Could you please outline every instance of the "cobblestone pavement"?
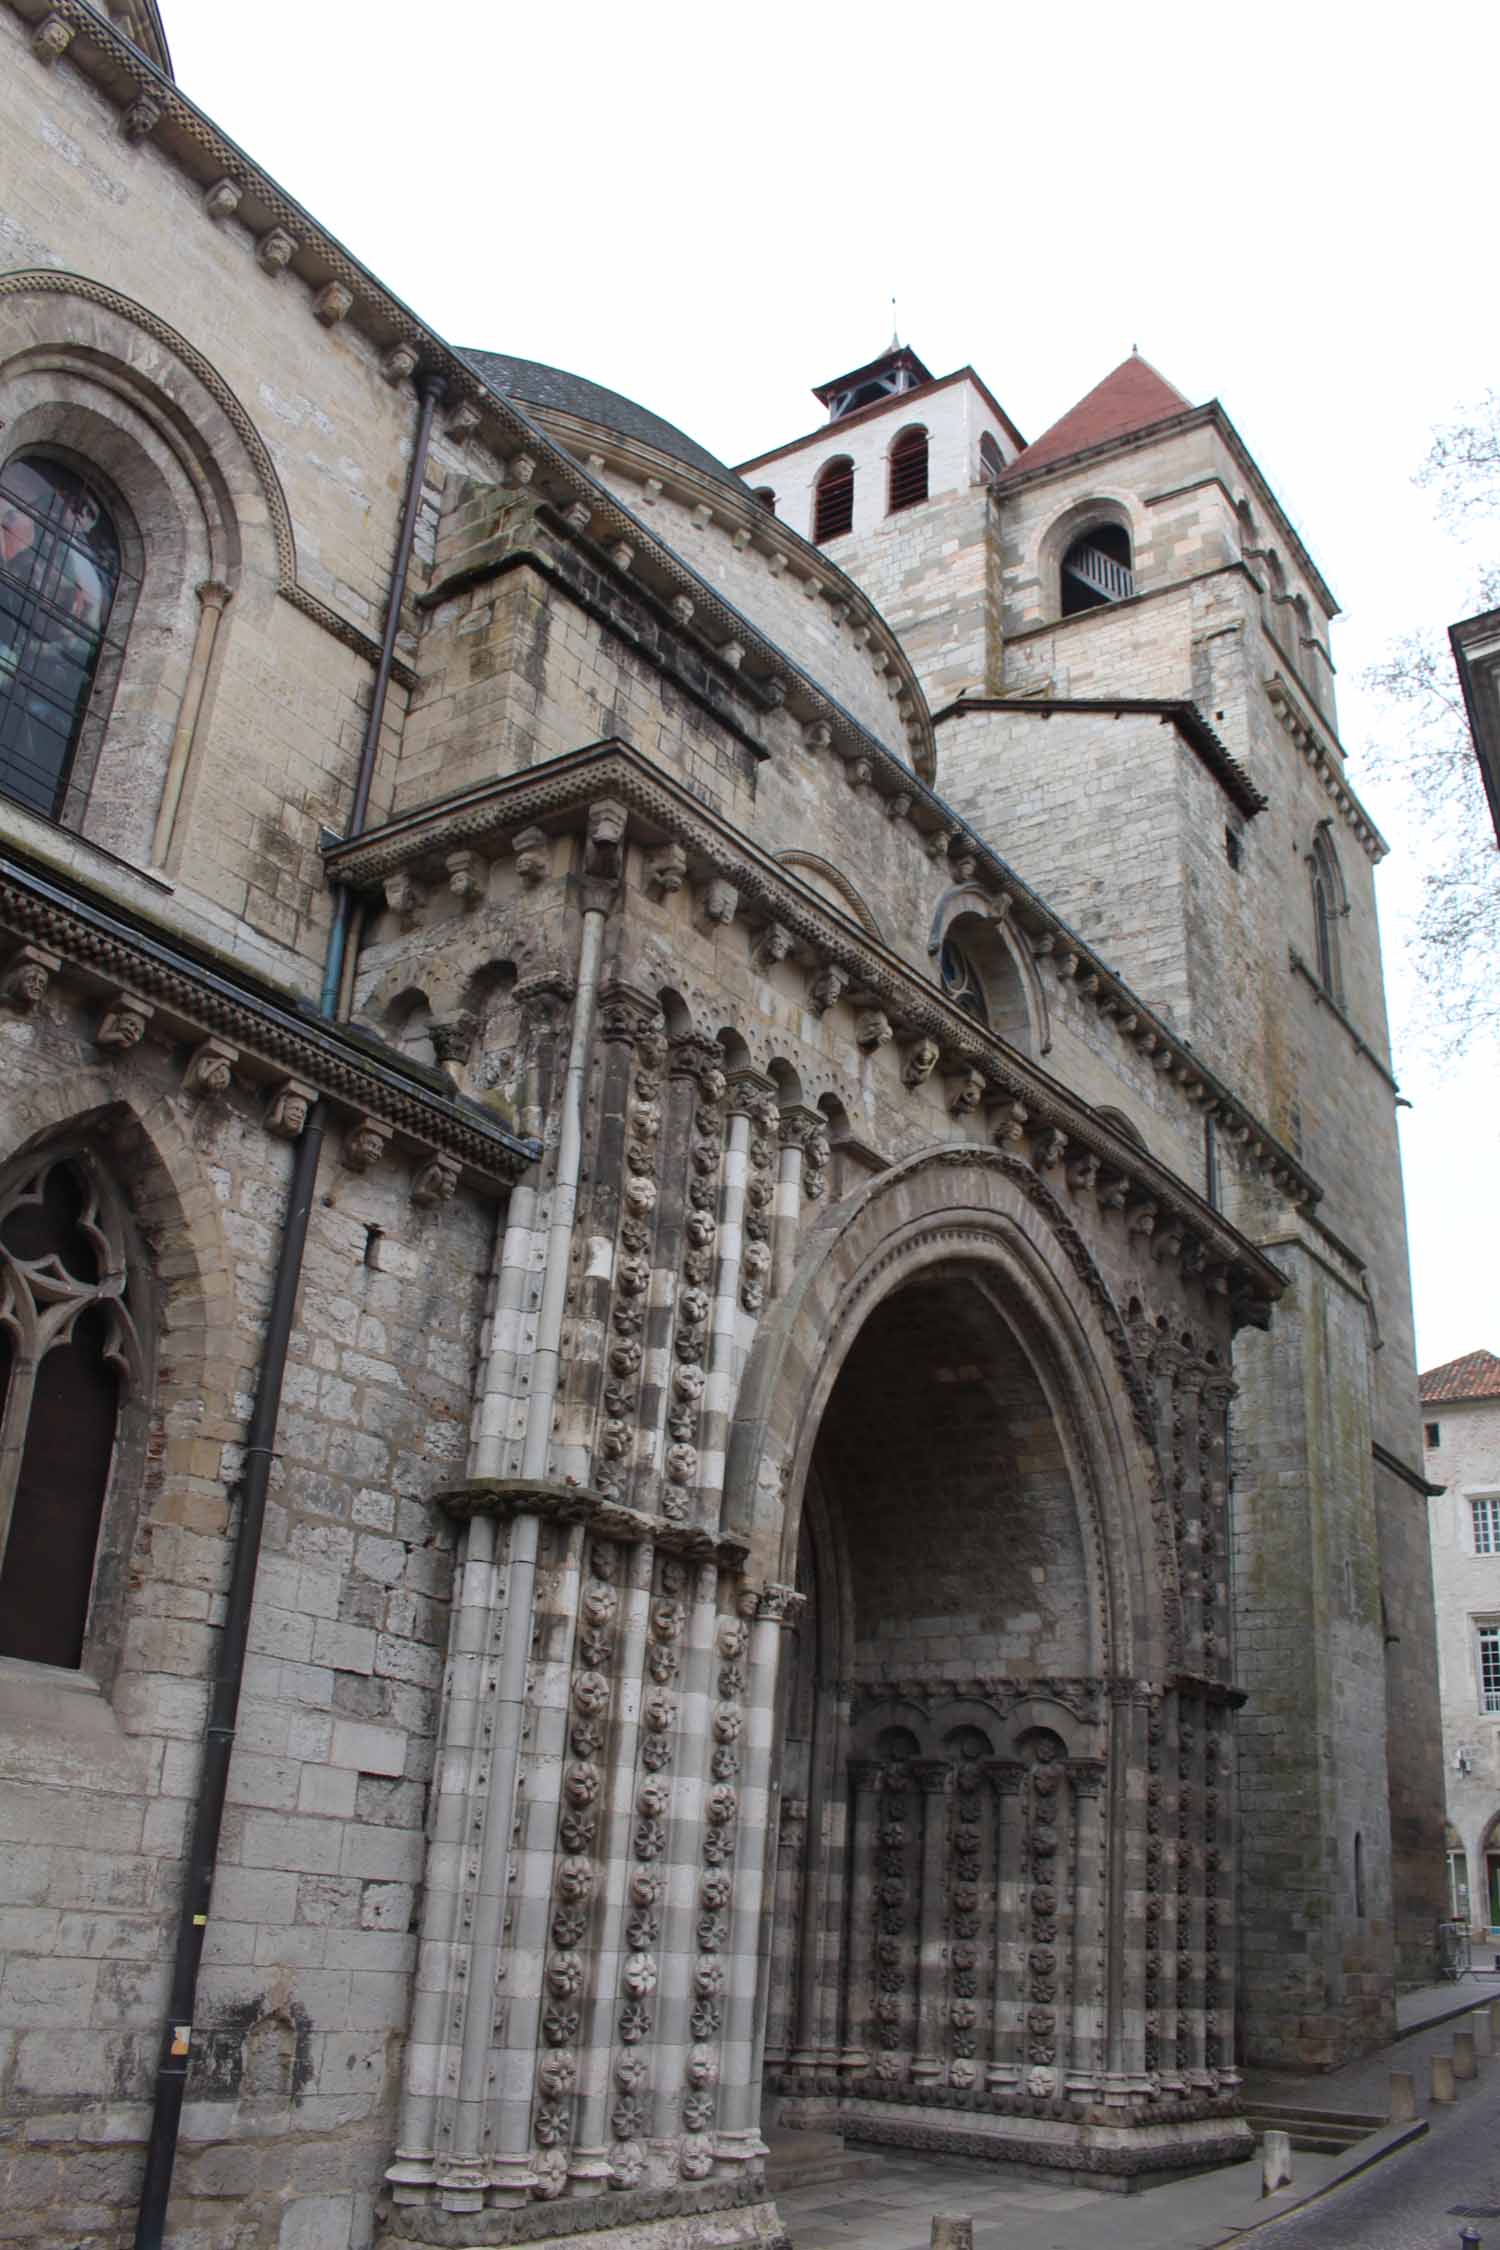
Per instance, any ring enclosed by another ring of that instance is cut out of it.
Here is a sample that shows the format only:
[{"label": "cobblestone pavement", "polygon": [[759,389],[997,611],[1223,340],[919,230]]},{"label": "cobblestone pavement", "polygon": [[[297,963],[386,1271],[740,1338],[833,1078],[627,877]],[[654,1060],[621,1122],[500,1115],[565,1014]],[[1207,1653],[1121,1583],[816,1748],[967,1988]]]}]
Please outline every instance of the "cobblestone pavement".
[{"label": "cobblestone pavement", "polygon": [[1500,2066],[1492,2060],[1476,2084],[1467,2087],[1449,2113],[1429,2112],[1429,2134],[1369,2172],[1256,2233],[1253,2250],[1457,2250],[1463,2228],[1470,2227],[1490,2250],[1500,2250]]}]

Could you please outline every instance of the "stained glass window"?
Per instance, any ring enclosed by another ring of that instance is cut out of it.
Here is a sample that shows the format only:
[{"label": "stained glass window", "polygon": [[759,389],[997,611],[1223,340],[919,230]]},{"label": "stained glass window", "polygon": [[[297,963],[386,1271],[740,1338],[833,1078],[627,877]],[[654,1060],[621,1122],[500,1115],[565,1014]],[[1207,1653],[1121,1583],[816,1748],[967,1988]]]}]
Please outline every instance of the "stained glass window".
[{"label": "stained glass window", "polygon": [[78,473],[55,461],[29,456],[11,460],[0,473],[0,790],[42,814],[59,818],[121,571],[121,551],[116,529],[101,499]]}]

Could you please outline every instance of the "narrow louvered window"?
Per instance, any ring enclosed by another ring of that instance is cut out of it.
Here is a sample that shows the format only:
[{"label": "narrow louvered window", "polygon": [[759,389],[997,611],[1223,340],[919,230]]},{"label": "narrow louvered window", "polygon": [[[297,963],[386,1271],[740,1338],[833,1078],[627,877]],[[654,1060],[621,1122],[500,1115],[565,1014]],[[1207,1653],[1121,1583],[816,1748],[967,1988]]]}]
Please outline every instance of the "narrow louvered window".
[{"label": "narrow louvered window", "polygon": [[815,502],[814,541],[820,544],[849,532],[852,527],[854,494],[854,463],[847,457],[838,457],[826,465],[817,481]]},{"label": "narrow louvered window", "polygon": [[902,432],[892,447],[889,458],[889,512],[895,512],[924,501],[928,496],[928,435],[925,429],[915,428]]}]

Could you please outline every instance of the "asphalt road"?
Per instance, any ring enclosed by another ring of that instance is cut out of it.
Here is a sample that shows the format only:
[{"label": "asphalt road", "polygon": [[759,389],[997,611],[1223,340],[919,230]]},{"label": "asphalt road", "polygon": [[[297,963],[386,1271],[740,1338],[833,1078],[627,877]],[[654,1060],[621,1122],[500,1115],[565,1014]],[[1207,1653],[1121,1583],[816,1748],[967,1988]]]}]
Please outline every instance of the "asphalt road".
[{"label": "asphalt road", "polygon": [[1482,2080],[1464,2090],[1451,2114],[1429,2111],[1430,2130],[1424,2138],[1349,2183],[1284,2218],[1253,2230],[1254,2250],[1458,2250],[1464,2228],[1471,2228],[1486,2250],[1500,2250],[1500,2088]]}]

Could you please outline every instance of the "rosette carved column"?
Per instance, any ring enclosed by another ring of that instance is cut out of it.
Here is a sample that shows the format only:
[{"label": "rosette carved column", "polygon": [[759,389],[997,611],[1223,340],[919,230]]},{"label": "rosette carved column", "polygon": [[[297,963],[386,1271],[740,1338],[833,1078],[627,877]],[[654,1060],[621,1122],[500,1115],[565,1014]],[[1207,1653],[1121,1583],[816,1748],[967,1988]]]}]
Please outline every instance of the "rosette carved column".
[{"label": "rosette carved column", "polygon": [[877,2040],[873,2017],[875,1995],[874,1962],[876,1935],[872,1904],[877,1898],[878,1873],[876,1855],[883,1775],[881,1761],[861,1758],[850,1766],[852,1805],[848,1927],[849,1931],[845,2039],[839,2067],[852,2078],[869,2069]]},{"label": "rosette carved column", "polygon": [[1024,1876],[1024,1767],[1017,1759],[982,1759],[980,1767],[992,1790],[996,1854],[990,2059],[986,2075],[990,2089],[1014,2088],[1020,2080],[1024,2048],[1023,2040],[1025,1952],[1022,1895]]},{"label": "rosette carved column", "polygon": [[911,1769],[919,1790],[922,1813],[921,1870],[916,2045],[910,2076],[920,2086],[934,2084],[944,2075],[946,2038],[945,2001],[946,1971],[945,1961],[949,1804],[953,1772],[950,1761],[939,1759],[914,1760]]}]

